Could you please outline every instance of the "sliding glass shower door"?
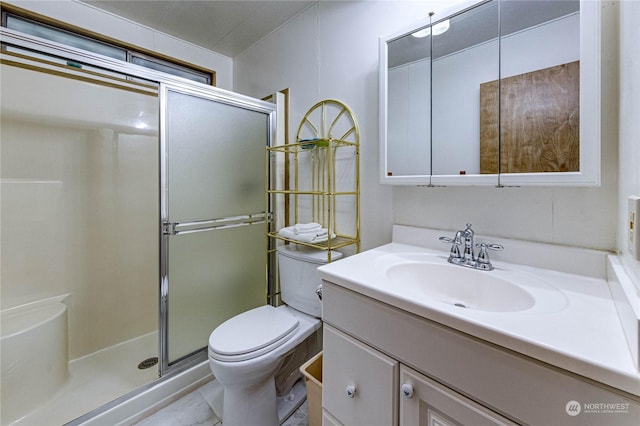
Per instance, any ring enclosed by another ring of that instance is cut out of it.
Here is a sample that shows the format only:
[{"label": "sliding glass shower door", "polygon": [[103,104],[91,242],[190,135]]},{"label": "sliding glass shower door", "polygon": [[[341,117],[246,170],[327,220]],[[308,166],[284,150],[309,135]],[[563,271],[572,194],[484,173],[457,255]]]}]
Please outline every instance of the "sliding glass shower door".
[{"label": "sliding glass shower door", "polygon": [[161,115],[163,161],[161,165],[162,215],[163,228],[162,249],[163,263],[161,293],[161,307],[168,320],[161,336],[162,369],[206,348],[210,332],[225,320],[241,312],[266,303],[266,260],[264,183],[265,179],[265,148],[269,142],[274,111],[243,101],[242,97],[225,98],[220,95],[163,84]]}]

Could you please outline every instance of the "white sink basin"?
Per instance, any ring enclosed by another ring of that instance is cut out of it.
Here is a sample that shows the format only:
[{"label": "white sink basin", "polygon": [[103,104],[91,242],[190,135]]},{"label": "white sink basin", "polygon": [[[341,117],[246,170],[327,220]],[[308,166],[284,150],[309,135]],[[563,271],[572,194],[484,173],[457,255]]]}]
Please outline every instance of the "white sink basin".
[{"label": "white sink basin", "polygon": [[567,300],[563,293],[544,281],[526,273],[497,268],[492,271],[482,271],[451,264],[444,257],[423,253],[398,253],[391,255],[383,256],[377,265],[391,286],[402,290],[407,297],[419,303],[434,302],[447,305],[456,309],[466,309],[499,313],[522,312],[548,312],[557,311],[565,307]]},{"label": "white sink basin", "polygon": [[391,266],[386,272],[387,277],[398,285],[402,285],[406,290],[416,297],[421,298],[427,297],[440,302],[463,308],[499,312],[509,312],[526,310],[532,308],[535,303],[534,297],[526,291],[510,282],[492,275],[485,271],[478,271],[454,265],[413,262]]}]

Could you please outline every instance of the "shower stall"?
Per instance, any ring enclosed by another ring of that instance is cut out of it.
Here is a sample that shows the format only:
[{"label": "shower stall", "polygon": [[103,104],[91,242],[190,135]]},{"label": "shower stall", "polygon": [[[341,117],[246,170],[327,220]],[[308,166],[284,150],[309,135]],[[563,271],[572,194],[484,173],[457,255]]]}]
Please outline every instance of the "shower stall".
[{"label": "shower stall", "polygon": [[2,412],[1,424],[62,424],[99,412],[195,368],[205,371],[208,334],[220,323],[238,313],[267,302],[265,218],[265,150],[275,134],[275,105],[71,48],[66,48],[18,33],[2,30],[0,138],[0,265]]}]

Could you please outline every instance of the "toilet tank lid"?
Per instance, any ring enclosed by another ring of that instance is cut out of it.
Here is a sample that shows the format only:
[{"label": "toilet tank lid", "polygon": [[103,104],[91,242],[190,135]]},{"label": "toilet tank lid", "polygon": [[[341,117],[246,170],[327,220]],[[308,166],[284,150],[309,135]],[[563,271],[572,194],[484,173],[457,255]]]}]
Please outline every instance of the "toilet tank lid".
[{"label": "toilet tank lid", "polygon": [[[320,264],[327,264],[328,254],[327,250],[316,249],[309,247],[292,244],[287,245],[282,245],[277,249],[279,253],[285,256],[299,260]],[[342,257],[342,253],[332,249],[331,254],[331,260],[334,261],[339,259]]]}]

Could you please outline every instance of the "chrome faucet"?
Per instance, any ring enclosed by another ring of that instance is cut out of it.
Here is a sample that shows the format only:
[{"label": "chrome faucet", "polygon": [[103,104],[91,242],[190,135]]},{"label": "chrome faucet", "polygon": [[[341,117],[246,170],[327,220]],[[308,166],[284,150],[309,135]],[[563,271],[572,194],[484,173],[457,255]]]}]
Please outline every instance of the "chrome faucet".
[{"label": "chrome faucet", "polygon": [[[494,269],[493,265],[491,264],[487,250],[499,251],[504,249],[503,245],[488,243],[474,244],[474,232],[471,224],[466,224],[466,229],[457,231],[454,238],[446,237],[440,237],[439,240],[445,242],[452,243],[448,262],[457,265],[483,270],[489,271]],[[474,248],[480,248],[476,256]]]}]

